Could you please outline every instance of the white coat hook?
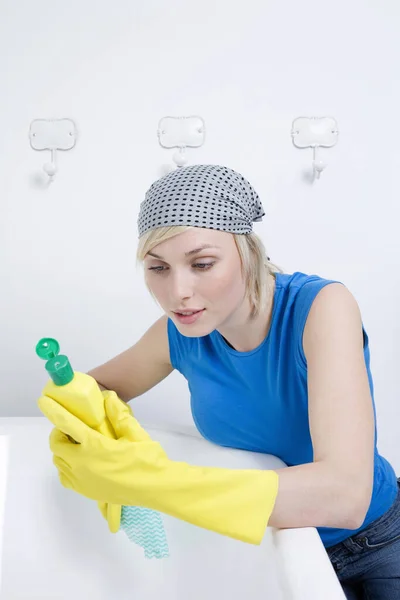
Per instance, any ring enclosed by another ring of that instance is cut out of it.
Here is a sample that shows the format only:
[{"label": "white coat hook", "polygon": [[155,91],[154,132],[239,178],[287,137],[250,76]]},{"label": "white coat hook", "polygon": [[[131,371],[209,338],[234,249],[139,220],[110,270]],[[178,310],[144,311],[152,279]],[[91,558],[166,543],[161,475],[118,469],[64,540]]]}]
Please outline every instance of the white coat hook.
[{"label": "white coat hook", "polygon": [[317,145],[313,147],[313,164],[312,162],[314,177],[318,178],[319,179],[322,172],[326,167],[328,165],[320,159],[319,145],[318,147]]},{"label": "white coat hook", "polygon": [[43,169],[49,178],[49,184],[53,181],[58,168],[56,151],[61,150],[65,151],[69,150],[75,146],[77,134],[75,123],[70,119],[37,119],[31,122],[29,134],[31,146],[34,150],[50,150],[51,154],[50,162],[44,164]]},{"label": "white coat hook", "polygon": [[184,166],[188,161],[187,148],[196,148],[203,145],[205,137],[205,125],[203,120],[200,116],[177,117],[168,116],[161,119],[158,125],[157,135],[161,146],[168,149],[175,148],[179,149],[171,156],[176,166],[169,167],[170,170],[175,168]]},{"label": "white coat hook", "polygon": [[52,148],[51,153],[51,162],[46,163],[43,165],[43,169],[49,177],[51,183],[52,180],[53,181],[54,176],[57,170],[56,157],[56,150]]},{"label": "white coat hook", "polygon": [[335,119],[331,117],[299,117],[293,121],[291,133],[294,145],[298,148],[313,148],[313,159],[312,163],[314,179],[318,179],[328,164],[321,159],[320,147],[327,148],[333,147],[337,143],[339,131]]},{"label": "white coat hook", "polygon": [[179,167],[181,167],[185,165],[188,161],[188,159],[185,146],[181,146],[178,151],[174,153],[172,157],[175,164]]}]

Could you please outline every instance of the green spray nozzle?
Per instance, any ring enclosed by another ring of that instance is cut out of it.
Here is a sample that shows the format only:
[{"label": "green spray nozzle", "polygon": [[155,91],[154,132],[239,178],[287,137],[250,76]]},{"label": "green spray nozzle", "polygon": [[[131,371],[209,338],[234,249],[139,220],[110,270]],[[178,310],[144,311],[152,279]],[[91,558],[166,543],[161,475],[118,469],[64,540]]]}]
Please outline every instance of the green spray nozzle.
[{"label": "green spray nozzle", "polygon": [[54,338],[43,338],[36,344],[36,354],[42,359],[47,361],[45,367],[51,378],[56,385],[61,386],[68,384],[74,377],[74,372],[67,356],[59,354],[60,348],[59,343]]}]

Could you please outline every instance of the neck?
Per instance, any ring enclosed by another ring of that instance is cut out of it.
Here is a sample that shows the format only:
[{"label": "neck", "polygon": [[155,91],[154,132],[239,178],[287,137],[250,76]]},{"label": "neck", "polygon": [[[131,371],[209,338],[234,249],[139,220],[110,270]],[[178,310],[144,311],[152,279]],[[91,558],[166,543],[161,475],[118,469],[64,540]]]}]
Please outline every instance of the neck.
[{"label": "neck", "polygon": [[235,313],[230,317],[228,321],[220,326],[218,330],[227,343],[234,349],[240,352],[248,352],[258,347],[264,340],[268,334],[271,325],[275,284],[275,277],[270,274],[268,284],[268,296],[266,305],[256,317],[252,319],[250,318],[251,308],[249,300],[246,298]]}]

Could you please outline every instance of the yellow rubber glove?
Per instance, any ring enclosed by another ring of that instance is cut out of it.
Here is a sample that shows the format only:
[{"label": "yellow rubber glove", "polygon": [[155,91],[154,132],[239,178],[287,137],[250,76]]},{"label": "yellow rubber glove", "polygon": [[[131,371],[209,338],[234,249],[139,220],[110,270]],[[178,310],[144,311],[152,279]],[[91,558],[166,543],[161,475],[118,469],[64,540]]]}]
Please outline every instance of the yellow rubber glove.
[{"label": "yellow rubber glove", "polygon": [[[115,533],[119,531],[121,518],[122,507],[118,505],[114,505],[102,502],[97,502],[100,511],[103,516],[107,521],[110,532]],[[110,392],[107,390],[102,392],[104,400]]]},{"label": "yellow rubber glove", "polygon": [[[107,520],[110,532],[114,533],[118,532],[120,528],[121,514],[122,510],[120,505],[114,505],[103,502],[98,501],[97,503],[100,511],[104,518]],[[105,399],[111,392],[107,390],[102,391],[103,398]]]},{"label": "yellow rubber glove", "polygon": [[[62,485],[92,499],[113,504],[142,506],[164,513],[206,529],[252,544],[260,544],[274,506],[278,490],[278,474],[274,471],[252,470],[238,470],[210,467],[191,466],[186,463],[171,461],[159,443],[152,440],[126,407],[112,394],[105,399],[106,414],[113,427],[118,439],[107,438],[90,428],[49,397],[43,396],[38,401],[40,410],[55,426],[50,436],[50,445]],[[68,435],[80,443],[71,444]]]},{"label": "yellow rubber glove", "polygon": [[[113,533],[119,531],[121,518],[121,506],[100,501],[98,501],[97,504],[103,516],[108,522],[109,530]],[[130,406],[118,398],[117,394],[113,391],[103,389],[102,394],[105,401],[109,396],[113,395],[113,402],[120,402],[127,410],[133,416]],[[140,439],[139,431],[136,437],[138,441],[151,438],[144,429]],[[113,438],[116,439],[117,435],[114,430]]]},{"label": "yellow rubber glove", "polygon": [[[76,373],[74,379],[70,385],[62,386],[56,386],[52,380],[48,381],[42,392],[42,396],[47,396],[52,398],[89,426],[104,435],[115,439],[116,435],[111,425],[106,417],[104,405],[105,399],[110,393],[116,394],[108,390],[102,391],[99,390],[96,382],[92,379],[92,386],[88,385],[89,377],[84,374]],[[122,508],[120,505],[102,502],[97,502],[98,506],[103,516],[108,523],[109,530],[113,533],[119,532],[120,527]]]}]

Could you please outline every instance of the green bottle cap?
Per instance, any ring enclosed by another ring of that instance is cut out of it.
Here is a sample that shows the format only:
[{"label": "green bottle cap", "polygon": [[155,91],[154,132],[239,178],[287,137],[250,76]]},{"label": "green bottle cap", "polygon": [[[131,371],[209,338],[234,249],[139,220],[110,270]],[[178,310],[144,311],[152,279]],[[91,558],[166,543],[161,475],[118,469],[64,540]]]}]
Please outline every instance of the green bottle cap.
[{"label": "green bottle cap", "polygon": [[61,386],[68,384],[74,377],[74,372],[67,357],[63,355],[59,355],[60,347],[58,342],[52,338],[42,338],[36,346],[36,354],[42,359],[47,361],[45,367],[51,378],[56,385]]}]

